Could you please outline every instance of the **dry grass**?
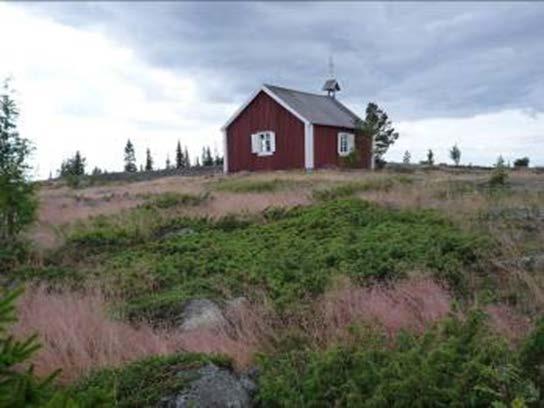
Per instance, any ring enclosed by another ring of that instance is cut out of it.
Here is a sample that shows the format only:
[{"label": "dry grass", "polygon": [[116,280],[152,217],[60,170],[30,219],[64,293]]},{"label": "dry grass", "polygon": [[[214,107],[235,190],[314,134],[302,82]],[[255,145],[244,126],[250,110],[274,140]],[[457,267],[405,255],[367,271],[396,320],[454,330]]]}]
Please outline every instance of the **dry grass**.
[{"label": "dry grass", "polygon": [[34,333],[38,334],[42,347],[33,359],[36,375],[43,376],[58,368],[62,369],[59,381],[63,383],[70,383],[96,368],[116,366],[148,356],[168,354],[182,351],[210,353],[222,353],[232,358],[236,367],[248,367],[255,352],[263,347],[273,335],[266,310],[262,307],[246,304],[240,304],[227,310],[228,325],[224,327],[196,330],[186,333],[175,329],[155,329],[145,323],[135,326],[125,322],[115,320],[108,315],[108,305],[104,296],[96,290],[79,293],[65,291],[51,292],[42,286],[29,289],[20,300],[18,307],[18,322],[13,328],[14,335],[23,337]]},{"label": "dry grass", "polygon": [[237,368],[247,368],[252,364],[255,353],[273,348],[284,331],[301,330],[307,333],[308,327],[312,327],[313,342],[318,346],[329,345],[347,338],[350,325],[363,322],[377,323],[393,336],[400,329],[421,331],[429,324],[445,316],[450,310],[450,296],[444,288],[430,280],[410,280],[391,287],[360,288],[350,284],[330,291],[317,301],[313,316],[307,316],[306,324],[286,327],[272,309],[263,304],[253,304],[248,301],[239,302],[225,309],[227,324],[221,327],[199,328],[185,332],[175,329],[155,329],[144,323],[136,326],[111,318],[108,314],[108,304],[104,296],[95,290],[85,292],[51,291],[42,286],[30,288],[20,301],[18,309],[19,322],[13,327],[13,332],[17,337],[37,333],[43,346],[33,360],[37,375],[45,375],[58,368],[62,369],[60,381],[67,384],[96,368],[116,366],[147,356],[173,353],[181,351],[224,354],[230,357]]},{"label": "dry grass", "polygon": [[323,295],[317,302],[315,307],[318,318],[313,325],[314,336],[318,341],[327,344],[349,336],[349,327],[359,323],[376,324],[383,329],[391,338],[401,330],[406,330],[421,333],[425,328],[448,315],[451,311],[452,298],[447,289],[433,280],[424,278],[414,278],[389,286],[376,285],[371,287],[358,287],[346,279],[336,288]]},{"label": "dry grass", "polygon": [[525,316],[520,315],[512,308],[506,305],[490,305],[485,308],[485,312],[489,315],[491,327],[500,335],[508,339],[511,344],[518,344],[530,331],[532,327],[531,321]]},{"label": "dry grass", "polygon": [[19,303],[18,314],[19,321],[13,328],[14,334],[22,336],[37,333],[43,346],[33,360],[37,375],[45,375],[58,368],[62,369],[60,382],[69,382],[80,377],[92,369],[107,366],[114,366],[150,355],[173,353],[176,349],[175,336],[171,333],[155,331],[145,324],[135,328],[127,323],[108,319],[105,298],[96,291],[84,294],[64,292],[50,293],[43,287],[29,289]]}]

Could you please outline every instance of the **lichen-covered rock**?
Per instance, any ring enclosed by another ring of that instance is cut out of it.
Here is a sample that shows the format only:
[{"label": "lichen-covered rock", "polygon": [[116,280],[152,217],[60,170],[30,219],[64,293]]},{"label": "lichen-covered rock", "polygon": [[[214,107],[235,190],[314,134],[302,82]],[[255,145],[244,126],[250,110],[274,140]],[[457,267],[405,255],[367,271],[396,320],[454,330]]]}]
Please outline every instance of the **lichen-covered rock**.
[{"label": "lichen-covered rock", "polygon": [[186,408],[190,407],[213,408],[225,407],[226,408],[244,408],[253,406],[251,396],[255,392],[256,386],[254,382],[248,377],[239,378],[229,370],[224,368],[220,368],[213,364],[209,364],[198,369],[196,373],[198,378],[193,381],[186,389],[179,394],[164,398],[159,404],[159,408]]},{"label": "lichen-covered rock", "polygon": [[179,325],[182,330],[193,330],[197,328],[204,328],[219,327],[228,323],[222,311],[218,305],[212,301],[207,299],[194,299],[187,302],[184,307],[179,320]]}]

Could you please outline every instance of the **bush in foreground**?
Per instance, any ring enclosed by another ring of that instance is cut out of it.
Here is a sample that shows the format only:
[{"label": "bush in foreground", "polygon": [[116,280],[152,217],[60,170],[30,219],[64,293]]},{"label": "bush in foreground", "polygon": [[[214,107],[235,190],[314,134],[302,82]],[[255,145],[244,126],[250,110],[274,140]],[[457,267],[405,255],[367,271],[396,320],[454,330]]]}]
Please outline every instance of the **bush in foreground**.
[{"label": "bush in foreground", "polygon": [[519,406],[536,401],[538,394],[533,384],[525,378],[516,354],[510,351],[505,341],[491,334],[484,323],[482,314],[474,313],[465,321],[453,319],[446,321],[421,336],[400,334],[391,345],[387,339],[369,330],[361,332],[357,341],[351,346],[336,347],[324,352],[297,350],[262,359],[263,371],[260,380],[259,400],[263,406],[349,406],[372,407],[453,406],[507,406],[502,404],[515,403]]}]

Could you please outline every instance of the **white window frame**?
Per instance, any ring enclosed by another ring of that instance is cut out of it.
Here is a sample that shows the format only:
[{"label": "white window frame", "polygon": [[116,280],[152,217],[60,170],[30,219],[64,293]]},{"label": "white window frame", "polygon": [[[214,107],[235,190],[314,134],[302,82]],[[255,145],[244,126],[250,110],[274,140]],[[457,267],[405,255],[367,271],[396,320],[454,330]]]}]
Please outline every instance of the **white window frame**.
[{"label": "white window frame", "polygon": [[252,152],[257,154],[259,156],[272,156],[275,152],[275,133],[272,131],[260,131],[251,135],[252,145]]},{"label": "white window frame", "polygon": [[338,154],[341,156],[347,156],[352,153],[355,149],[355,136],[353,133],[343,132],[338,132]]}]

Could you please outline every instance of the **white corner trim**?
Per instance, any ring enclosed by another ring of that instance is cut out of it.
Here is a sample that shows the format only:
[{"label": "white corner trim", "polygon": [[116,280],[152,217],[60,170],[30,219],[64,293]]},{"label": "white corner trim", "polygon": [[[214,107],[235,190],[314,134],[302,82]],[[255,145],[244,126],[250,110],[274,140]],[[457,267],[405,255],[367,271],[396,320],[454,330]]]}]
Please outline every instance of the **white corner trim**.
[{"label": "white corner trim", "polygon": [[314,168],[314,126],[309,123],[305,125],[304,141],[305,165],[306,170],[310,170]]},{"label": "white corner trim", "polygon": [[228,130],[224,129],[222,130],[223,136],[223,148],[224,152],[223,161],[223,170],[224,174],[228,174],[228,146],[227,135],[227,131]]},{"label": "white corner trim", "polygon": [[309,124],[310,122],[281,99],[276,95],[268,88],[264,85],[253,92],[250,96],[235,112],[227,121],[222,127],[221,129],[224,130],[241,114],[244,110],[257,96],[262,90],[264,92],[279,104],[300,120],[305,124]]},{"label": "white corner trim", "polygon": [[370,166],[371,170],[374,170],[375,168],[375,163],[374,146],[374,136],[371,136],[371,150],[370,159],[371,161]]}]

